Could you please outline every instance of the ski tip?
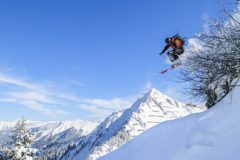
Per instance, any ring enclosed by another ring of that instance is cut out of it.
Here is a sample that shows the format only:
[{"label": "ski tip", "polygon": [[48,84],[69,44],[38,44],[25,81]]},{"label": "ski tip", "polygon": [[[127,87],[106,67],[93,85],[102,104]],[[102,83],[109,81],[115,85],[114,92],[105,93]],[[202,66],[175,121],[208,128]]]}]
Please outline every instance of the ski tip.
[{"label": "ski tip", "polygon": [[162,75],[168,71],[169,70],[166,70],[159,72],[161,74]]}]

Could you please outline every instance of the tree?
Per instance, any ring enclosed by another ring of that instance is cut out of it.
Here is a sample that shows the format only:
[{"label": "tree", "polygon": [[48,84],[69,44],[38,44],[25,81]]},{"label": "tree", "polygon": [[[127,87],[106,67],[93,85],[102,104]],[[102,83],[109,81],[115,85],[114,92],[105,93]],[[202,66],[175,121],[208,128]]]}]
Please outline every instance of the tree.
[{"label": "tree", "polygon": [[31,147],[32,142],[33,138],[33,134],[26,128],[26,120],[27,119],[23,118],[17,122],[14,129],[12,133],[12,141],[10,142],[11,150],[10,154],[8,154],[8,156],[10,159],[17,160],[31,160],[36,159],[36,154],[37,150],[32,148]]},{"label": "tree", "polygon": [[226,12],[226,17],[219,20],[213,20],[208,23],[208,29],[204,32],[195,36],[195,40],[201,47],[197,50],[190,50],[190,53],[186,61],[186,69],[182,73],[182,77],[184,81],[191,82],[187,92],[194,96],[193,97],[198,99],[201,98],[207,100],[206,106],[209,108],[213,106],[217,101],[221,100],[235,85],[237,80],[240,76],[240,14],[239,10],[233,14]]}]

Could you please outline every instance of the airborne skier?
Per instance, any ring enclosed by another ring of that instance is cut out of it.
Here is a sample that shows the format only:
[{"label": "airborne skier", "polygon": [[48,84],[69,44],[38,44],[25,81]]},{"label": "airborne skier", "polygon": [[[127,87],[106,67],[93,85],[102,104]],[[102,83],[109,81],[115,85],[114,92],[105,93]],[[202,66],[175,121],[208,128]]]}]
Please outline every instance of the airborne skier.
[{"label": "airborne skier", "polygon": [[168,56],[171,62],[175,62],[174,61],[178,60],[179,56],[184,53],[184,49],[183,46],[185,42],[184,43],[184,39],[177,34],[173,36],[169,38],[169,37],[165,39],[165,41],[166,45],[162,51],[159,55],[161,55],[167,50],[170,48],[172,48],[172,50],[167,53]]},{"label": "airborne skier", "polygon": [[183,38],[177,34],[173,36],[169,38],[169,37],[165,39],[165,41],[166,45],[162,51],[159,55],[161,56],[164,52],[170,48],[172,48],[172,50],[168,52],[167,53],[168,56],[170,60],[173,64],[168,68],[160,72],[162,74],[163,74],[179,66],[180,64],[181,66],[181,62],[177,61],[178,60],[180,55],[184,53],[184,49],[183,47],[185,42]]}]

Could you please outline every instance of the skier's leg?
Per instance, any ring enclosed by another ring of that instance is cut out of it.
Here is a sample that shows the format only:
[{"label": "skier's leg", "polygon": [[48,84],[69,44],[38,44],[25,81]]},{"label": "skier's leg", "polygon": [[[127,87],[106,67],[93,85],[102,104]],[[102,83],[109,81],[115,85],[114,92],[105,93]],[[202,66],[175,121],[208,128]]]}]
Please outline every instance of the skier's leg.
[{"label": "skier's leg", "polygon": [[168,54],[170,61],[173,62],[179,58],[180,57],[176,54],[175,50],[176,51],[175,49],[170,52]]},{"label": "skier's leg", "polygon": [[180,48],[175,48],[172,53],[172,55],[175,61],[176,60],[178,59],[180,55],[184,53],[184,49],[182,47]]},{"label": "skier's leg", "polygon": [[175,62],[179,57],[177,54],[174,53],[173,52],[172,56]]},{"label": "skier's leg", "polygon": [[182,47],[180,48],[176,48],[174,49],[174,53],[179,56],[184,53],[184,49]]},{"label": "skier's leg", "polygon": [[173,56],[173,51],[169,52],[167,54],[171,62],[174,62],[175,58]]}]

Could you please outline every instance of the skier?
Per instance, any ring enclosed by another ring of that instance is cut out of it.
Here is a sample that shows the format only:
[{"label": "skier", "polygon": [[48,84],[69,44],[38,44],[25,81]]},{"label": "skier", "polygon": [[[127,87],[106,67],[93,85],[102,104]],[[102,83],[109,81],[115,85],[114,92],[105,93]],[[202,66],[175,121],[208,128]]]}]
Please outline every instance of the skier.
[{"label": "skier", "polygon": [[173,50],[168,52],[167,55],[168,55],[171,62],[173,62],[177,60],[178,60],[179,56],[184,53],[184,49],[183,46],[185,42],[184,43],[184,39],[177,34],[175,35],[174,36],[169,38],[169,37],[165,39],[166,46],[165,46],[163,50],[159,55],[162,55],[167,49],[172,48]]}]

